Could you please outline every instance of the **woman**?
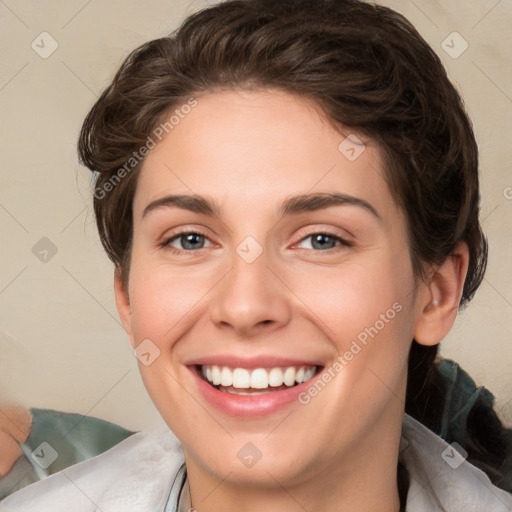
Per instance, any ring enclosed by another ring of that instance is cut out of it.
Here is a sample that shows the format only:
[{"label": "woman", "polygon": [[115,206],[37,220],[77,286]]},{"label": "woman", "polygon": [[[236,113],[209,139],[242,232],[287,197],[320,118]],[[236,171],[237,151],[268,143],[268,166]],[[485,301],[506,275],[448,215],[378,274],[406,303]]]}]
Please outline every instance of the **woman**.
[{"label": "woman", "polygon": [[512,495],[499,488],[507,438],[494,414],[492,433],[473,431],[466,447],[450,446],[428,429],[439,430],[443,417],[443,393],[435,360],[437,345],[451,329],[459,307],[470,301],[484,275],[487,250],[478,219],[479,198],[476,144],[468,117],[438,58],[410,24],[393,10],[357,1],[227,1],[191,16],[174,35],[147,43],[130,55],[86,118],[79,141],[80,160],[96,174],[94,202],[99,234],[114,265],[117,308],[137,357],[146,388],[173,434],[135,434],[112,450],[14,494],[2,503],[2,510],[72,510],[249,511],[356,511],[512,510]]}]

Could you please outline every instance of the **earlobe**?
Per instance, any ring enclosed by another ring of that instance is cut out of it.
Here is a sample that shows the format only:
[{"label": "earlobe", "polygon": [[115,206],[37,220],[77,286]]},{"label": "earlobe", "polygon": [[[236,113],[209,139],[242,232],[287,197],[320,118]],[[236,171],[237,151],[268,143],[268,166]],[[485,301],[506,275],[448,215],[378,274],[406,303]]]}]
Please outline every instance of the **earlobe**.
[{"label": "earlobe", "polygon": [[123,278],[122,274],[120,269],[116,268],[114,275],[114,284],[115,300],[118,313],[125,330],[130,337],[132,336],[131,321],[131,306],[128,293]]},{"label": "earlobe", "polygon": [[414,338],[419,343],[425,345],[437,345],[447,335],[453,325],[458,311],[468,267],[469,257],[467,245],[461,242],[444,262],[433,270],[428,282],[424,283],[418,297]]}]

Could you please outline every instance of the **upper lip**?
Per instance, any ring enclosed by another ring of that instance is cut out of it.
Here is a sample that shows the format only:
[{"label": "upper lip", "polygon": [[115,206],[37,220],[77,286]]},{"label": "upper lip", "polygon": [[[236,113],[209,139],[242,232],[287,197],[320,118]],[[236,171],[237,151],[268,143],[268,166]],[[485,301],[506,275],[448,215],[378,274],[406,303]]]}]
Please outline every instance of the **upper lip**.
[{"label": "upper lip", "polygon": [[249,369],[262,368],[287,367],[296,366],[294,367],[307,366],[324,366],[317,360],[303,360],[295,358],[284,357],[273,355],[265,355],[250,357],[243,357],[230,354],[218,355],[205,356],[188,361],[184,364],[188,366],[196,365],[197,366],[209,366],[214,365],[219,366],[223,366],[231,368],[245,368]]}]

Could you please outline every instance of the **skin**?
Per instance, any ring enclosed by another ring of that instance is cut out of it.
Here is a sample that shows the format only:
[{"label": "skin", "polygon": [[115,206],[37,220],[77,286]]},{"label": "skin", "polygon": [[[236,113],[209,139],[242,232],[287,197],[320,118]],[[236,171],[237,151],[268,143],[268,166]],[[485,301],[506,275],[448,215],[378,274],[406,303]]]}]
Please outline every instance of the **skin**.
[{"label": "skin", "polygon": [[[133,348],[149,337],[161,353],[149,366],[138,363],[146,388],[165,421],[183,444],[193,507],[200,512],[261,511],[398,511],[396,471],[406,384],[407,356],[412,338],[426,345],[438,344],[453,325],[467,269],[467,247],[462,243],[443,265],[432,269],[428,281],[414,280],[406,234],[406,219],[393,200],[384,178],[381,152],[375,143],[356,133],[366,148],[355,161],[349,161],[337,148],[351,131],[335,129],[313,104],[300,97],[278,90],[231,90],[197,95],[198,105],[148,154],[142,168],[133,205],[134,230],[130,272],[127,288],[119,269],[114,276],[117,307]],[[234,418],[218,411],[201,396],[185,363],[203,356],[226,354],[245,356],[274,355],[320,361],[328,369],[365,328],[372,326],[396,302],[403,307],[307,406],[297,402],[262,418]],[[278,214],[285,199],[292,195],[334,191],[364,200],[374,208],[380,218],[360,206],[347,204],[282,217]],[[146,205],[169,194],[198,194],[217,202],[220,215],[210,216],[174,207],[160,207],[143,216]],[[246,263],[235,250],[248,235],[254,238],[264,251],[253,263]],[[253,442],[263,456],[251,469],[243,466],[236,454],[247,442]],[[187,252],[184,239],[174,237],[178,229],[203,234]],[[327,247],[314,243],[311,233],[326,233],[349,241],[349,246],[329,237]]]}]

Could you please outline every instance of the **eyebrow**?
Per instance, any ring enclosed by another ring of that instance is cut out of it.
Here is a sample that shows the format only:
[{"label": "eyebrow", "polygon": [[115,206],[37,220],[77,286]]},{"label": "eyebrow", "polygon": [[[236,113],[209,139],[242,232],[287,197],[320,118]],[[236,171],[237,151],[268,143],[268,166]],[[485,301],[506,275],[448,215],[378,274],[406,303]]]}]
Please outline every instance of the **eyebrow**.
[{"label": "eyebrow", "polygon": [[[335,206],[341,206],[348,205],[361,207],[382,222],[382,218],[378,212],[371,204],[364,200],[354,196],[338,193],[312,193],[292,196],[286,199],[281,206],[280,213],[281,217],[320,210]],[[162,208],[179,208],[202,214],[209,216],[220,216],[221,209],[215,202],[199,195],[169,195],[151,202],[145,208],[142,215],[143,218],[153,211]]]}]

